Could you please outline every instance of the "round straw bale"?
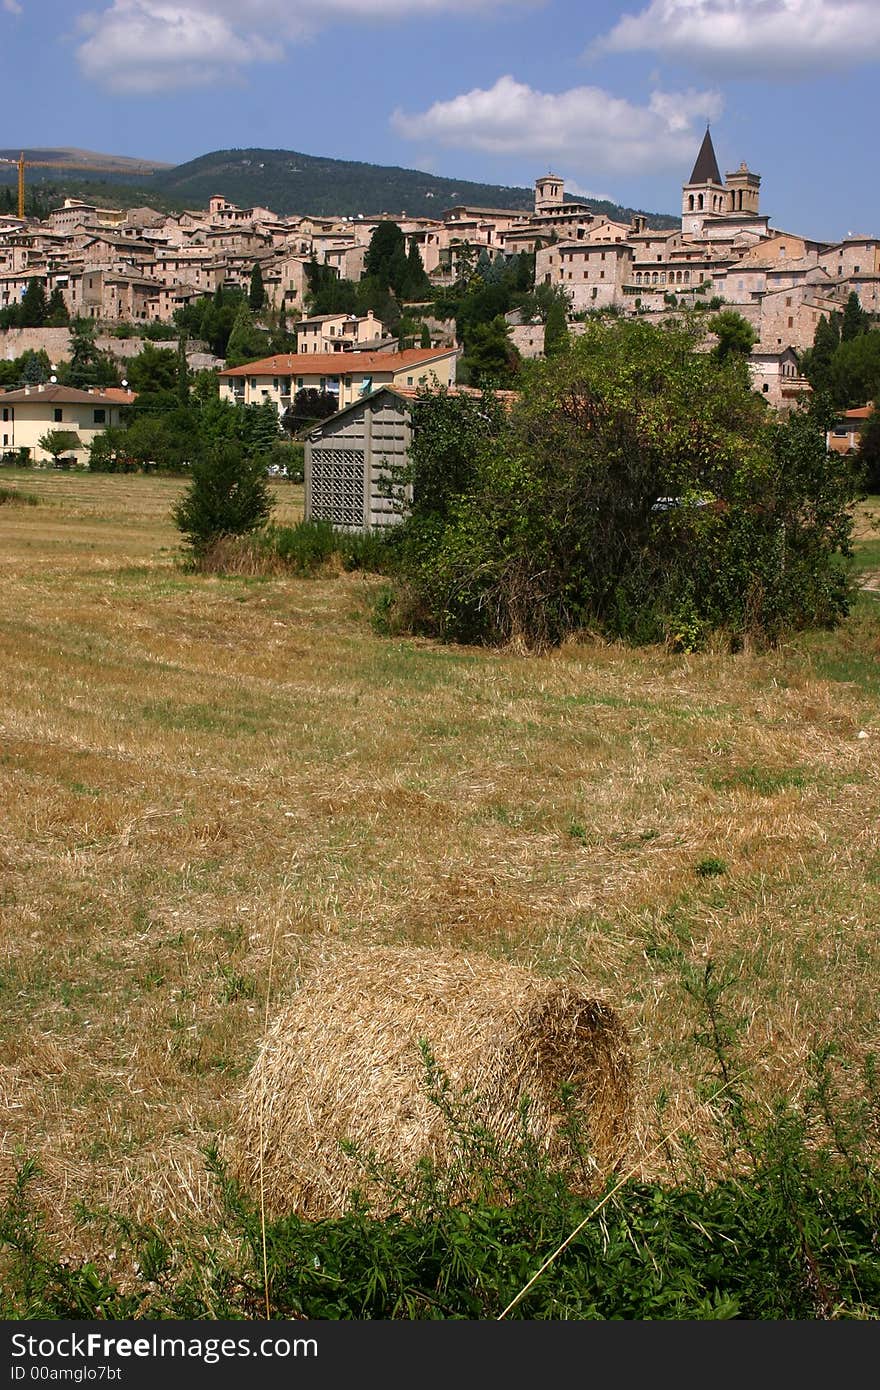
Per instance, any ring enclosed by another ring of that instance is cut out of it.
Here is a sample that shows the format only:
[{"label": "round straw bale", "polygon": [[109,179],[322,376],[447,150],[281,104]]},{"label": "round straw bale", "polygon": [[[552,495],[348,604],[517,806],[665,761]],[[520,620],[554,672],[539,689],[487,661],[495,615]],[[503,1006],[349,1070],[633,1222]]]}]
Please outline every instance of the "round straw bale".
[{"label": "round straw bale", "polygon": [[[293,1000],[271,1023],[246,1086],[230,1156],[231,1170],[250,1191],[262,1190],[271,1216],[293,1211],[313,1219],[344,1213],[354,1190],[363,1193],[376,1213],[393,1209],[387,1190],[368,1177],[362,1158],[368,1154],[399,1172],[409,1172],[424,1158],[449,1172],[456,1140],[443,1110],[431,1099],[422,1042],[449,1086],[449,1095],[469,1106],[468,1114],[505,1144],[522,1136],[524,1101],[527,1131],[553,1165],[583,1187],[587,1178],[582,1153],[577,1162],[570,1136],[572,1114],[583,1121],[592,1161],[592,1182],[620,1161],[626,1136],[631,1084],[631,1063],[626,1030],[611,1007],[567,985],[489,957],[409,947],[336,948],[318,956]],[[346,1153],[342,1141],[350,1141],[357,1154]]]}]

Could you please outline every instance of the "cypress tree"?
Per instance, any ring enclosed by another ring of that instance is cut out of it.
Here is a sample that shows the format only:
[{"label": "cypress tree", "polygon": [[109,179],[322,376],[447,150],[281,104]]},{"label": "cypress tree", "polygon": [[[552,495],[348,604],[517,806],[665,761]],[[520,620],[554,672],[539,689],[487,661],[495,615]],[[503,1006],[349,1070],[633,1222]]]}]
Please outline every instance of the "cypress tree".
[{"label": "cypress tree", "polygon": [[35,277],[31,277],[19,308],[18,320],[21,327],[44,327],[48,316],[48,305],[44,287],[41,281]]},{"label": "cypress tree", "polygon": [[254,311],[262,310],[265,300],[265,291],[261,268],[259,263],[255,263],[251,274],[248,300],[250,308]]}]

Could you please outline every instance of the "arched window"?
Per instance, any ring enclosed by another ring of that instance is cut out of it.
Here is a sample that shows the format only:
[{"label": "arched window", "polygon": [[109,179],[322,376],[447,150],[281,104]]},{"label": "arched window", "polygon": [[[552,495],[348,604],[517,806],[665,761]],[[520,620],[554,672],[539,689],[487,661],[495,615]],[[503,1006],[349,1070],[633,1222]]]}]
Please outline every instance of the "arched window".
[{"label": "arched window", "polygon": [[688,206],[690,211],[694,211],[694,194],[690,194],[688,200]]},{"label": "arched window", "polygon": [[642,281],[642,274],[640,271],[635,274],[635,281],[637,285],[641,285]]},{"label": "arched window", "polygon": [[699,193],[698,198],[698,210],[704,210],[704,195]]},{"label": "arched window", "polygon": [[658,272],[654,271],[652,275],[652,283],[658,283]]},{"label": "arched window", "polygon": [[684,273],[684,282],[689,284],[690,278],[690,273],[687,269]]}]

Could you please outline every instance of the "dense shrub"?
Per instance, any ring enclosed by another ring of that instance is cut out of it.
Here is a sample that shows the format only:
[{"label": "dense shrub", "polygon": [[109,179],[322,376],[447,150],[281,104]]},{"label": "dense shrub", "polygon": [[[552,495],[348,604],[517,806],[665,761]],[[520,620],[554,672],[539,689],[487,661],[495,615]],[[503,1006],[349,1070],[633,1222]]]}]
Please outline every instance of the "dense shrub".
[{"label": "dense shrub", "polygon": [[583,628],[634,641],[664,640],[689,649],[720,628],[733,639],[775,640],[788,629],[836,622],[847,610],[848,586],[839,558],[849,553],[850,503],[858,493],[858,471],[849,460],[826,457],[821,429],[805,414],[779,423],[750,389],[746,368],[737,353],[722,359],[696,350],[696,334],[686,325],[658,328],[631,320],[608,325],[595,320],[565,353],[529,367],[519,403],[507,418],[451,396],[433,411],[420,405],[414,449],[413,508],[401,538],[396,602],[399,620],[452,640],[548,646]]}]

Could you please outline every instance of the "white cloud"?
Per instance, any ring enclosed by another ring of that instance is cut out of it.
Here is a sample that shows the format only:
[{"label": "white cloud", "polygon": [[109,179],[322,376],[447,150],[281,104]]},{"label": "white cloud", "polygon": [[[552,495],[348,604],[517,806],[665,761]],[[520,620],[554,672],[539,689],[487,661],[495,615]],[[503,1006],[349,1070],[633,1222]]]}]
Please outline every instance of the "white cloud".
[{"label": "white cloud", "polygon": [[[503,6],[530,4],[535,0],[416,0],[415,7],[411,0],[113,0],[106,8],[81,15],[79,27],[87,36],[77,48],[77,59],[86,77],[113,91],[146,93],[233,79],[254,64],[282,60],[288,43],[302,41],[327,24],[343,20],[359,21],[404,20],[429,14],[487,11]],[[8,9],[19,0],[1,0]]]},{"label": "white cloud", "polygon": [[2,0],[3,9],[7,12],[14,15],[21,15],[23,11],[22,5],[16,0]]},{"label": "white cloud", "polygon": [[880,3],[876,0],[654,0],[640,13],[624,15],[609,33],[591,45],[590,53],[648,51],[713,72],[744,76],[791,77],[850,67],[880,59]]},{"label": "white cloud", "polygon": [[422,114],[411,115],[396,110],[391,119],[396,132],[407,138],[502,155],[526,155],[551,162],[564,160],[576,171],[629,174],[679,167],[692,161],[700,135],[697,123],[720,115],[721,99],[717,92],[653,93],[647,106],[638,106],[596,87],[582,86],[556,94],[537,91],[507,75],[500,78],[491,89],[475,89],[447,101],[437,102]]}]

